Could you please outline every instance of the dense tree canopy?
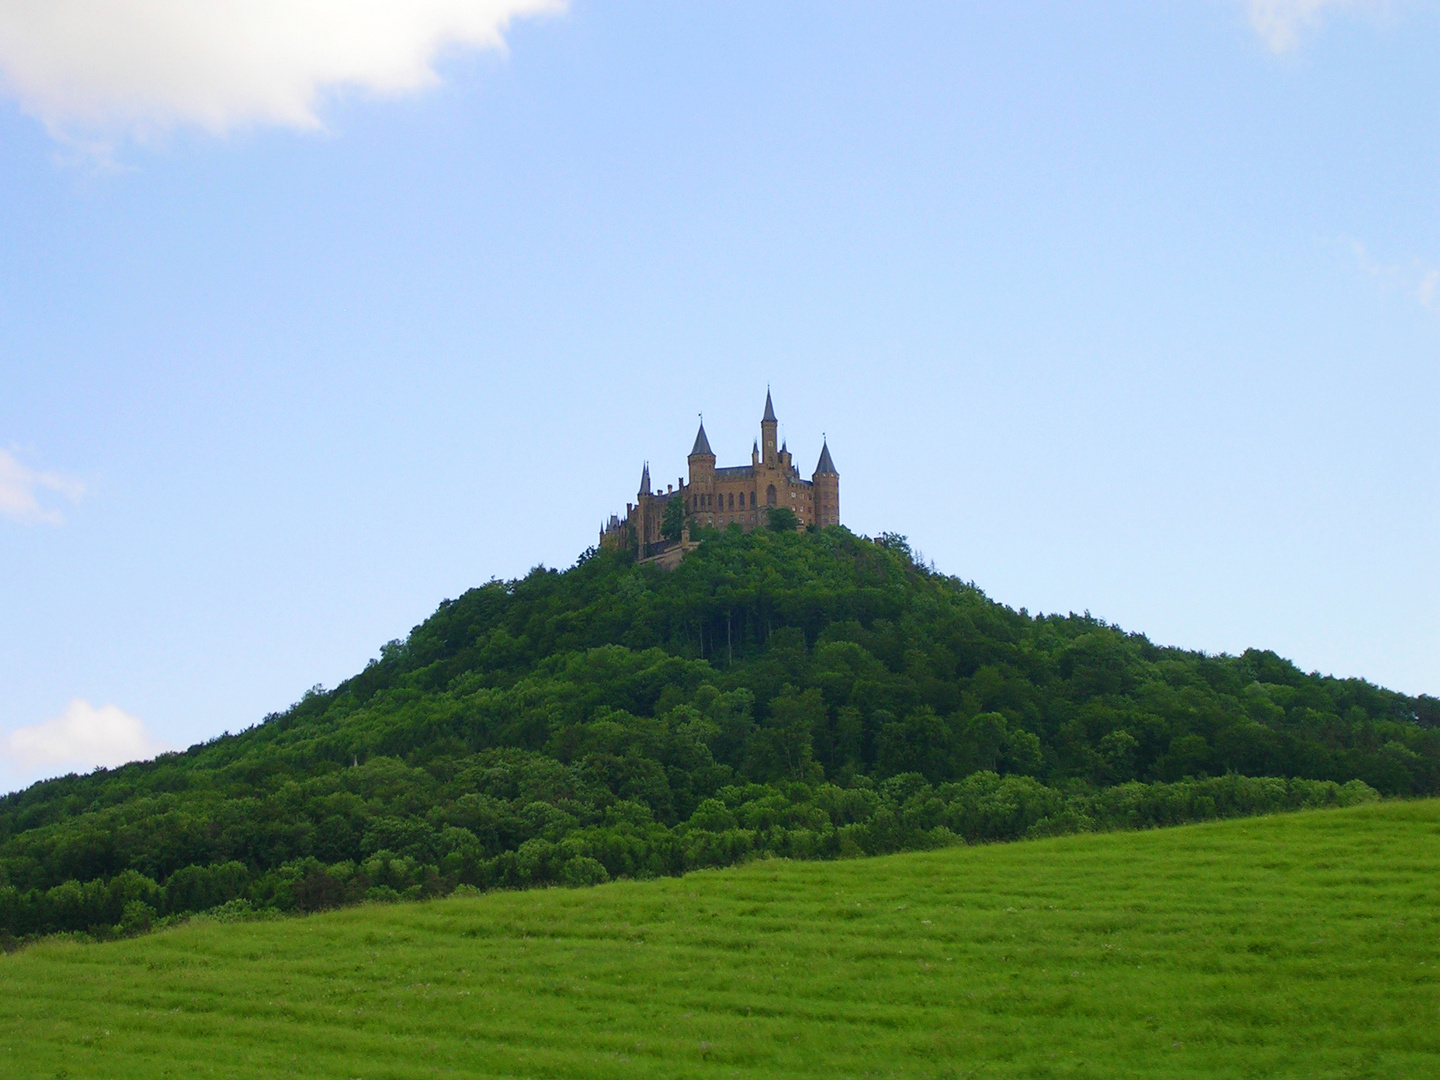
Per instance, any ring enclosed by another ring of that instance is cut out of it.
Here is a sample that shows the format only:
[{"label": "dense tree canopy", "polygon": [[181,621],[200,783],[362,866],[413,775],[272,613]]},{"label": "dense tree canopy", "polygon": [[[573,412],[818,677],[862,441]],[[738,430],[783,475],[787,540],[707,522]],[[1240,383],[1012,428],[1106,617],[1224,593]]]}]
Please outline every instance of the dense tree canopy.
[{"label": "dense tree canopy", "polygon": [[829,857],[1096,828],[1135,827],[1440,790],[1440,702],[1301,671],[1269,651],[1217,657],[1159,646],[1088,616],[1034,616],[994,603],[973,586],[916,565],[902,537],[867,540],[835,527],[821,532],[711,533],[679,568],[667,573],[616,552],[588,553],[565,573],[539,567],[520,581],[493,581],[450,602],[335,690],[314,689],[294,706],[251,729],[148,762],[45,782],[0,800],[0,932],[16,939],[54,931],[129,932],[190,911],[312,910],[367,898],[434,895],[456,888],[591,883],[619,875],[662,875],[762,854]]}]

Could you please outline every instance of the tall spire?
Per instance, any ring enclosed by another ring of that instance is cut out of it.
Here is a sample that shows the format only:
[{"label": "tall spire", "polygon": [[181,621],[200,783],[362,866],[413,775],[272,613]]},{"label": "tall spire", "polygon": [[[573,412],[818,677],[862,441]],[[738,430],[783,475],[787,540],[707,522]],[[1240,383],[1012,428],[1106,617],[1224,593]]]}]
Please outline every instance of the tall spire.
[{"label": "tall spire", "polygon": [[709,444],[703,424],[703,419],[702,417],[700,425],[694,444],[689,456],[694,457],[698,455],[707,455],[713,457],[714,453]]},{"label": "tall spire", "polygon": [[762,460],[767,467],[776,465],[777,445],[777,430],[778,424],[773,407],[769,388],[767,387],[765,409],[761,424],[761,446]]},{"label": "tall spire", "polygon": [[822,452],[815,471],[815,475],[834,475],[838,476],[838,472],[835,467],[828,448],[828,441],[822,444]]},{"label": "tall spire", "polygon": [[647,461],[644,465],[641,480],[639,494],[650,494],[651,490],[651,484],[649,470]]}]

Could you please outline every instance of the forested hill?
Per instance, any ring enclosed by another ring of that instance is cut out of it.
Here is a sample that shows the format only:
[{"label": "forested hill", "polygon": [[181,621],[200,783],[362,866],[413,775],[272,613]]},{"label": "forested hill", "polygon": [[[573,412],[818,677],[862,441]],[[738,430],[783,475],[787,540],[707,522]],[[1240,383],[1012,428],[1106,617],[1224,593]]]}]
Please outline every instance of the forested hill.
[{"label": "forested hill", "polygon": [[1303,672],[1269,651],[1217,657],[1163,647],[1086,616],[1032,616],[990,601],[975,587],[915,565],[901,537],[874,542],[835,528],[819,533],[713,534],[673,573],[634,564],[627,554],[590,552],[566,572],[538,568],[520,581],[490,583],[449,602],[355,677],[245,731],[146,763],[46,782],[0,800],[0,937],[73,930],[106,937],[191,911],[320,908],[361,899],[439,894],[457,888],[593,882],[617,875],[658,875],[764,854],[830,857],[1094,828],[1133,827],[1440,790],[1440,702]]}]

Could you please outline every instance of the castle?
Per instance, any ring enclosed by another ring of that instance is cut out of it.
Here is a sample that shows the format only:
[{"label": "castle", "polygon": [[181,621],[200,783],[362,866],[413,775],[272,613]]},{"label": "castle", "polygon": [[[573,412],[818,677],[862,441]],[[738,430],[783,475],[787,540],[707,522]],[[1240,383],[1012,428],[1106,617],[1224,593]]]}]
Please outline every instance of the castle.
[{"label": "castle", "polygon": [[[690,545],[689,532],[691,525],[724,529],[735,524],[747,531],[766,524],[773,509],[787,508],[794,513],[799,527],[822,527],[839,524],[839,476],[825,442],[819,460],[811,479],[802,479],[785,444],[777,445],[778,423],[768,389],[759,442],[753,445],[750,465],[718,468],[702,422],[688,458],[689,479],[680,478],[678,488],[667,484],[665,492],[652,491],[648,463],[643,468],[637,503],[627,505],[624,520],[613,514],[600,533],[601,547],[630,547],[641,559],[669,557],[676,562]],[[680,500],[681,514],[671,508],[671,500]]]}]

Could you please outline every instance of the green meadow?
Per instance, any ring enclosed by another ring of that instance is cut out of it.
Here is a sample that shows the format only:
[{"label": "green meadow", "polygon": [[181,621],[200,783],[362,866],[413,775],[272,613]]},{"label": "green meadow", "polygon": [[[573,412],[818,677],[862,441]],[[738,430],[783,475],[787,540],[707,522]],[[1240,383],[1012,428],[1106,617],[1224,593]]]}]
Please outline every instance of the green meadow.
[{"label": "green meadow", "polygon": [[830,862],[769,860],[671,878],[356,907],[320,915],[231,924],[202,918],[150,935],[98,945],[49,940],[0,959],[0,1074],[9,1077],[306,1076],[348,1078],[480,1077],[1440,1077],[1440,800],[1375,804],[1133,833],[1087,835]]}]

